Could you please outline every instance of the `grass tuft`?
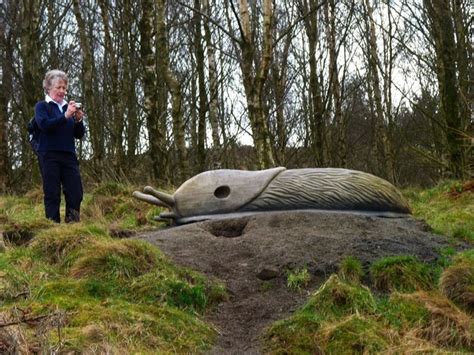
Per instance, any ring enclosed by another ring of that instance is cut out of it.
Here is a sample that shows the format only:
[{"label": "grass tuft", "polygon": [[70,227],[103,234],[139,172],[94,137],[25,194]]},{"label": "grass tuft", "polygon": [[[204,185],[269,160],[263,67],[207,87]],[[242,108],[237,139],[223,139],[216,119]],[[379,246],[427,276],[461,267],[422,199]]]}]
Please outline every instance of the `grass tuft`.
[{"label": "grass tuft", "polygon": [[157,270],[141,276],[134,280],[131,286],[131,292],[135,301],[144,300],[148,303],[166,303],[171,306],[178,307],[195,311],[202,311],[210,304],[216,303],[226,298],[226,292],[223,286],[209,281],[194,272],[183,269],[179,273],[169,270]]},{"label": "grass tuft", "polygon": [[293,290],[299,291],[300,290],[308,285],[311,279],[311,277],[306,267],[302,268],[288,271],[287,276],[287,287]]},{"label": "grass tuft", "polygon": [[454,260],[454,264],[444,270],[440,277],[439,288],[442,293],[460,307],[472,315],[474,315],[474,249],[465,253],[459,254]]},{"label": "grass tuft", "polygon": [[158,266],[163,257],[161,252],[144,242],[136,240],[121,240],[117,241],[96,241],[81,251],[78,257],[71,266],[70,275],[75,278],[90,276],[110,278],[129,279],[148,273]]},{"label": "grass tuft", "polygon": [[362,286],[351,284],[341,280],[337,275],[332,275],[310,298],[306,304],[288,319],[277,322],[268,329],[264,336],[264,350],[271,353],[323,353],[326,346],[321,333],[325,326],[342,318],[349,317],[356,314],[372,315],[376,309],[376,305],[370,290]]},{"label": "grass tuft", "polygon": [[361,279],[364,275],[363,268],[362,270],[362,265],[359,260],[352,256],[348,256],[343,260],[340,265],[338,274],[342,280],[349,282],[356,283],[360,283]]},{"label": "grass tuft", "polygon": [[334,354],[367,354],[380,353],[388,346],[389,342],[387,338],[389,335],[386,330],[374,320],[355,314],[347,317],[337,322],[326,325],[321,331],[321,340],[323,353]]},{"label": "grass tuft", "polygon": [[412,292],[418,290],[429,290],[434,288],[434,271],[430,266],[420,262],[414,256],[394,256],[381,259],[372,264],[370,268],[370,272],[376,289],[383,292],[390,292],[394,291],[407,292]]},{"label": "grass tuft", "polygon": [[[460,310],[446,298],[439,294],[422,291],[410,294],[394,294],[390,301],[394,304],[402,305],[403,310],[410,309],[411,313],[406,312],[400,313],[399,316],[403,317],[410,313],[410,319],[407,324],[411,324],[411,332],[416,336],[443,347],[465,348],[470,350],[474,350],[474,335],[473,331],[474,327],[473,320],[467,315]],[[417,313],[419,317],[412,317]]]}]

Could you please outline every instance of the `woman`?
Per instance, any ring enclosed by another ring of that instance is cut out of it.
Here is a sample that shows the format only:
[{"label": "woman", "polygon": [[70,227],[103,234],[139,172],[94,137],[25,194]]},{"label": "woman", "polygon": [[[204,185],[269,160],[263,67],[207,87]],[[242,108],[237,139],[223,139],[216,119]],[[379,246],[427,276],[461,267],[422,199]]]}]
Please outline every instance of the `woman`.
[{"label": "woman", "polygon": [[81,139],[85,133],[83,121],[83,112],[75,101],[65,102],[68,85],[68,76],[61,70],[52,70],[47,72],[43,81],[43,87],[46,95],[45,100],[37,103],[35,107],[35,120],[40,129],[38,155],[43,184],[45,212],[47,218],[60,224],[60,213],[61,185],[64,193],[66,203],[65,222],[76,222],[80,220],[80,206],[83,196],[82,182],[75,150],[75,139]]}]

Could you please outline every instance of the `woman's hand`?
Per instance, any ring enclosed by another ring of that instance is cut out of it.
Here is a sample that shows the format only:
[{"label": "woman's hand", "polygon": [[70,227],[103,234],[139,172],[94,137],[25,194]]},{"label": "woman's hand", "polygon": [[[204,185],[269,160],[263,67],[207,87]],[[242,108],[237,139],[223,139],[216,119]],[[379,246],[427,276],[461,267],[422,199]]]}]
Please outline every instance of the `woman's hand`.
[{"label": "woman's hand", "polygon": [[83,112],[82,109],[77,109],[77,107],[74,115],[76,122],[81,122],[83,118],[84,114],[84,110]]},{"label": "woman's hand", "polygon": [[71,119],[69,118],[73,117],[77,110],[75,104],[76,104],[75,101],[70,101],[68,104],[67,111],[66,109],[65,115],[64,113],[66,119]]}]

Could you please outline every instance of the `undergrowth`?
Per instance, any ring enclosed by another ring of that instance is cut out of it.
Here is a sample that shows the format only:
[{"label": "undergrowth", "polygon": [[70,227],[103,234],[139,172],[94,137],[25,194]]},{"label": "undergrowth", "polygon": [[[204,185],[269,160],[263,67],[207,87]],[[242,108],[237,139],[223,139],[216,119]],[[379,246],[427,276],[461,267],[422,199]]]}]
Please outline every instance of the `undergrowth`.
[{"label": "undergrowth", "polygon": [[435,187],[428,189],[407,189],[403,191],[405,195],[408,199],[415,217],[425,220],[433,229],[435,233],[446,235],[456,239],[474,243],[474,181],[465,181],[467,182],[452,181],[448,181],[441,183]]}]

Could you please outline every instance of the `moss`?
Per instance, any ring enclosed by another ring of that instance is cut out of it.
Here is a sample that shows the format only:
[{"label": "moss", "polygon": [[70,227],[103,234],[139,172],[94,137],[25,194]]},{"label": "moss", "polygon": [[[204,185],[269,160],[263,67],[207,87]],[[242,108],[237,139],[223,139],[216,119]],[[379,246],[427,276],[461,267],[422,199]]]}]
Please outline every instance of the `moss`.
[{"label": "moss", "polygon": [[52,264],[59,264],[65,266],[70,265],[78,252],[92,244],[97,240],[104,237],[104,231],[100,229],[78,225],[68,228],[57,228],[39,235],[31,244],[31,248],[34,253],[48,262]]},{"label": "moss", "polygon": [[372,264],[370,268],[370,272],[376,289],[383,292],[399,291],[406,292],[412,292],[416,290],[429,290],[434,288],[435,271],[428,265],[419,262],[415,257],[409,256],[394,256],[381,259]]}]

